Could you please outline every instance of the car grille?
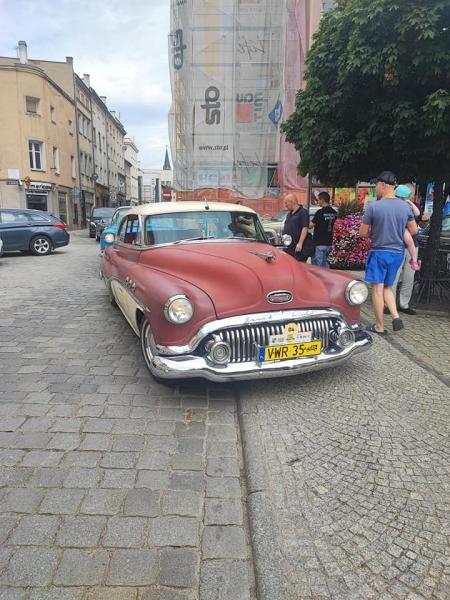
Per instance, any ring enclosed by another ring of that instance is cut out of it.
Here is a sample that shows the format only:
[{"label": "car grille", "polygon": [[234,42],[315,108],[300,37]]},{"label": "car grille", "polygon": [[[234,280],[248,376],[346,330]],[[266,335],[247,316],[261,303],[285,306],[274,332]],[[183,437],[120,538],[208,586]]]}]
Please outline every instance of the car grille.
[{"label": "car grille", "polygon": [[301,332],[307,332],[312,331],[312,335],[313,339],[320,339],[325,349],[329,343],[329,332],[340,323],[339,319],[327,317],[327,318],[306,319],[289,321],[280,323],[243,326],[218,331],[214,334],[224,341],[228,342],[232,351],[231,363],[236,363],[251,362],[256,360],[257,356],[257,350],[256,346],[265,346],[269,344],[269,336],[274,335],[282,335],[284,331],[284,327],[291,322],[299,323]]}]

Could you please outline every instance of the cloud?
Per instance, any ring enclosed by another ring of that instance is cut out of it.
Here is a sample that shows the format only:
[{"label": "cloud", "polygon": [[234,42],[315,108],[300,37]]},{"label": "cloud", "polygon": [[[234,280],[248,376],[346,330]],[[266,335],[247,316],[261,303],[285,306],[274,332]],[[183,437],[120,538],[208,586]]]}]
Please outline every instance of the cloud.
[{"label": "cloud", "polygon": [[167,116],[171,100],[168,66],[168,41],[170,9],[168,0],[80,0],[0,0],[0,19],[2,34],[0,41],[0,56],[14,56],[18,40],[27,40],[29,57],[37,59],[64,61],[66,56],[73,56],[75,71],[81,76],[85,73],[90,73],[92,86],[100,96],[107,96],[108,107],[119,112],[126,130],[133,134],[140,151],[142,166],[157,167],[162,161],[160,155],[168,142]]}]

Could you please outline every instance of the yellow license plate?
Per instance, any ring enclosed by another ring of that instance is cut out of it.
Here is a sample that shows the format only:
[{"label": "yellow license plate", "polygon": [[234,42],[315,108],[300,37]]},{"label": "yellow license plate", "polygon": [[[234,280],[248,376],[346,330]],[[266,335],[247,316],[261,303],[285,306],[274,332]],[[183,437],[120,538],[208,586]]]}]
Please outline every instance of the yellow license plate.
[{"label": "yellow license plate", "polygon": [[322,352],[322,341],[313,341],[311,342],[306,342],[294,344],[266,347],[261,347],[259,351],[259,358],[260,362],[264,362],[286,360],[318,355]]}]

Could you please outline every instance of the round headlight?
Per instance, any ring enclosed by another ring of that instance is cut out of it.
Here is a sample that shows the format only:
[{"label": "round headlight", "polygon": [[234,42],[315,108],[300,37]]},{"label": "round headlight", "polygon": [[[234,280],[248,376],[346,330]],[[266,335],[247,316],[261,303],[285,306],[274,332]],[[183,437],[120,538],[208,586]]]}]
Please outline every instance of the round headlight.
[{"label": "round headlight", "polygon": [[106,233],[108,234],[105,234],[104,239],[105,242],[111,244],[114,242],[115,238],[114,234],[110,233]]},{"label": "round headlight", "polygon": [[352,305],[361,305],[367,300],[369,292],[368,286],[365,282],[361,281],[354,280],[349,283],[346,289],[346,298],[348,303]]},{"label": "round headlight", "polygon": [[282,242],[285,247],[289,246],[292,242],[292,236],[288,235],[289,234],[284,234],[282,237]]},{"label": "round headlight", "polygon": [[172,323],[179,324],[183,324],[187,322],[192,318],[194,311],[191,301],[185,295],[178,295],[170,298],[166,303],[164,309],[164,313],[167,320]]},{"label": "round headlight", "polygon": [[338,339],[338,343],[342,348],[346,348],[350,346],[354,343],[355,339],[355,336],[353,332],[349,329],[344,329],[339,332]]}]

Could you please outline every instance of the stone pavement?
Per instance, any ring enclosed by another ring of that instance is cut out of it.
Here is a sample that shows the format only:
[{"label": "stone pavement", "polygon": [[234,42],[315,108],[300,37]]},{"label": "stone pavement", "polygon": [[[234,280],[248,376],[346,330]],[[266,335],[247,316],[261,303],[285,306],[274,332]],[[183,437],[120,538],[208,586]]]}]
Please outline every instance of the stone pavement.
[{"label": "stone pavement", "polygon": [[[265,519],[261,524],[253,521],[253,537],[263,545],[254,549],[260,600],[448,600],[450,596],[450,394],[448,386],[384,339],[376,338],[373,350],[355,358],[343,368],[291,379],[249,384],[243,389],[240,407],[249,491],[260,500],[254,509],[251,496],[249,502],[251,516],[263,512]],[[270,546],[280,562],[274,570],[268,557]],[[265,576],[264,564],[270,567],[269,577]]]},{"label": "stone pavement", "polygon": [[[442,311],[437,312],[419,308],[416,316],[410,316],[400,312],[400,314],[405,326],[404,330],[391,334],[391,316],[385,316],[385,326],[390,334],[386,339],[399,350],[427,370],[442,380],[445,384],[450,385],[450,307],[442,305]],[[374,314],[370,298],[362,310],[362,321],[366,324],[374,323]],[[357,279],[364,279],[364,271],[349,272]],[[410,305],[414,307],[414,298]]]},{"label": "stone pavement", "polygon": [[253,573],[249,548],[245,498],[234,392],[229,388],[196,383],[173,387],[155,384],[145,368],[137,339],[118,310],[110,307],[103,283],[97,278],[97,245],[83,232],[73,234],[70,246],[48,257],[13,255],[0,258],[0,600],[253,600]]}]

